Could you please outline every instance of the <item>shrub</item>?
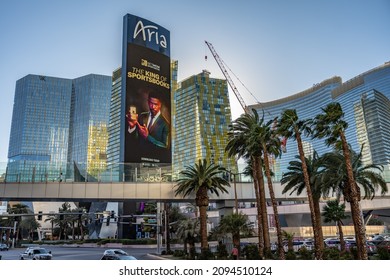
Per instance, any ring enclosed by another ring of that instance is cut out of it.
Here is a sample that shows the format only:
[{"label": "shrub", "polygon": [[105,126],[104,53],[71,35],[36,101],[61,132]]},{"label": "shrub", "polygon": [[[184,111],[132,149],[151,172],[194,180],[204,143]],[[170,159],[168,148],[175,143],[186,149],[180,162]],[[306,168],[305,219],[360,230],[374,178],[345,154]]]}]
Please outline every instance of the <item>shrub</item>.
[{"label": "shrub", "polygon": [[304,260],[311,260],[313,259],[313,255],[311,250],[308,250],[306,247],[302,246],[304,247],[300,247],[298,251],[299,257],[299,259]]},{"label": "shrub", "polygon": [[226,245],[221,242],[221,243],[218,244],[217,249],[216,255],[217,259],[226,259],[228,258],[228,254],[227,250]]},{"label": "shrub", "polygon": [[297,258],[296,253],[292,250],[288,250],[288,251],[285,256],[286,258],[286,260],[296,260]]},{"label": "shrub", "polygon": [[257,260],[261,259],[260,256],[258,248],[258,246],[254,244],[250,244],[246,246],[245,246],[243,250],[242,249],[242,254],[246,256],[244,257],[249,260]]},{"label": "shrub", "polygon": [[185,256],[185,254],[184,250],[176,250],[173,252],[173,256],[179,258],[181,258]]},{"label": "shrub", "polygon": [[198,255],[198,259],[203,260],[211,260],[215,259],[215,258],[214,254],[209,250],[211,249],[206,249],[208,250],[204,250]]},{"label": "shrub", "polygon": [[377,249],[378,257],[379,260],[388,260],[390,259],[390,255],[388,250],[387,249],[382,247],[378,247]]},{"label": "shrub", "polygon": [[340,258],[340,251],[336,248],[325,248],[323,252],[323,259],[326,260],[339,260]]}]

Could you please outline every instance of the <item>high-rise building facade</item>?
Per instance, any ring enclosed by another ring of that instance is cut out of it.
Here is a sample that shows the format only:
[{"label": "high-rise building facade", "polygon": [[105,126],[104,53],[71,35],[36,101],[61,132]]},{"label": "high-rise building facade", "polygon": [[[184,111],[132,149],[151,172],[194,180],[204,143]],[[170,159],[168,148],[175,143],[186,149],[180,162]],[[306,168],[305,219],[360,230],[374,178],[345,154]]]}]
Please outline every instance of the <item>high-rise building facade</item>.
[{"label": "high-rise building facade", "polygon": [[237,167],[236,162],[225,153],[225,149],[227,142],[227,138],[228,126],[231,122],[231,112],[227,84],[226,80],[210,78],[210,72],[205,70],[201,73],[190,77],[180,82],[179,86],[174,95],[174,110],[175,144],[173,147],[173,170],[176,175],[187,166],[191,166],[200,159],[206,159],[210,162],[221,165],[230,170],[237,173]]},{"label": "high-rise building facade", "polygon": [[68,79],[34,75],[27,75],[16,82],[14,103],[9,145],[8,156],[7,174],[6,181],[42,181],[55,179],[62,173],[66,172],[68,148],[70,112],[72,88],[72,80]]},{"label": "high-rise building facade", "polygon": [[107,129],[109,112],[109,101],[111,94],[111,77],[93,74],[75,79],[70,79],[33,75],[29,75],[17,81],[16,86],[8,156],[7,175],[6,181],[46,181],[71,179],[75,180],[75,175],[73,171],[75,167],[84,166],[80,171],[83,176],[96,176],[105,166],[107,159],[106,153],[108,137]]},{"label": "high-rise building facade", "polygon": [[[347,140],[354,151],[359,152],[364,143],[363,156],[364,163],[372,163],[381,164],[388,168],[389,161],[390,145],[388,144],[390,129],[389,129],[390,77],[390,61],[382,65],[355,77],[343,83],[340,77],[334,77],[315,85],[311,88],[297,94],[277,100],[260,104],[249,106],[255,109],[260,113],[264,110],[266,119],[270,119],[281,115],[283,109],[296,109],[299,119],[313,119],[317,114],[322,113],[321,109],[331,102],[338,102],[342,107],[344,114],[344,119],[348,122],[348,127],[346,133]],[[276,160],[276,180],[279,180],[282,173],[286,171],[289,163],[298,153],[296,143],[293,139],[287,140],[287,152],[282,155],[281,159]],[[317,151],[320,155],[331,150],[331,147],[327,147],[322,139],[313,139],[303,136],[303,142],[310,146],[312,151]]]},{"label": "high-rise building facade", "polygon": [[71,102],[70,127],[70,132],[68,156],[68,161],[73,167],[77,167],[78,171],[86,177],[98,179],[101,173],[107,169],[107,162],[108,130],[111,91],[111,77],[102,75],[90,74],[73,80],[73,84]]}]

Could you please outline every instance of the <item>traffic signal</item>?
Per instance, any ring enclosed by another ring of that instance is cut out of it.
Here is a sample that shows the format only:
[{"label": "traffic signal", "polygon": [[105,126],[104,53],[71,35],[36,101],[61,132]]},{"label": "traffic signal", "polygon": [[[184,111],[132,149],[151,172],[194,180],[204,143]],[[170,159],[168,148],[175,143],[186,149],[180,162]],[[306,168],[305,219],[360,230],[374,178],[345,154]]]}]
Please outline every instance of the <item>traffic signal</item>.
[{"label": "traffic signal", "polygon": [[40,222],[42,219],[42,211],[39,211],[38,214],[37,218]]}]

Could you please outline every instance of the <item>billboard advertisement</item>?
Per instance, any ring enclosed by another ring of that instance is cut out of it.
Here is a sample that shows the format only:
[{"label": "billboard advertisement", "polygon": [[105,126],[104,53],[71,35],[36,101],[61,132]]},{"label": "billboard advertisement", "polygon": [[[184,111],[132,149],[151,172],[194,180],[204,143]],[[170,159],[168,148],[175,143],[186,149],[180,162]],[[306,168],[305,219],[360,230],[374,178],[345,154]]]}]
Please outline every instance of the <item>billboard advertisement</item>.
[{"label": "billboard advertisement", "polygon": [[122,69],[126,71],[122,77],[124,77],[125,85],[126,104],[125,109],[125,137],[124,162],[129,163],[171,163],[172,159],[171,152],[171,123],[170,68],[169,31],[154,23],[144,19],[129,14],[125,16],[125,36],[123,65]]}]

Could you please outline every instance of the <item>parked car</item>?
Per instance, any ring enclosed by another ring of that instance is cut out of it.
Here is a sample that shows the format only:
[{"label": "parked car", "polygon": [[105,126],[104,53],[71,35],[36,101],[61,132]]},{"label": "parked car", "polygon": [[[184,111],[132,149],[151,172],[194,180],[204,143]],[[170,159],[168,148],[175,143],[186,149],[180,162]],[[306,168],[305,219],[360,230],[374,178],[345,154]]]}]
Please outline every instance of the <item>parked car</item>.
[{"label": "parked car", "polygon": [[1,243],[0,246],[0,251],[8,251],[9,248],[7,244]]},{"label": "parked car", "polygon": [[373,242],[367,241],[367,251],[368,255],[373,255],[377,253],[377,247]]},{"label": "parked car", "polygon": [[[314,245],[313,241],[299,240],[294,240],[293,243],[293,249],[295,252],[299,251],[300,248],[304,247],[308,250],[312,250],[314,249]],[[285,252],[289,251],[288,250],[288,243],[286,242],[283,246]]]},{"label": "parked car", "polygon": [[25,251],[25,252],[20,254],[20,259],[23,260],[51,260],[52,258],[52,256],[51,251],[47,251],[45,248],[37,247],[28,247]]},{"label": "parked car", "polygon": [[[367,254],[369,255],[373,255],[377,253],[377,247],[374,243],[370,241],[366,241]],[[354,240],[346,240],[346,250],[349,251],[350,251],[350,249],[355,247],[356,249],[356,241]]]},{"label": "parked car", "polygon": [[390,252],[390,241],[384,241],[382,242],[377,245],[377,249],[381,248],[386,249],[387,249],[388,252]]},{"label": "parked car", "polygon": [[331,248],[335,248],[340,250],[340,240],[338,239],[332,238],[328,238],[324,240],[325,246]]},{"label": "parked car", "polygon": [[371,239],[370,241],[375,244],[377,245],[384,241],[389,241],[389,240],[388,236],[378,235],[374,235]]}]

